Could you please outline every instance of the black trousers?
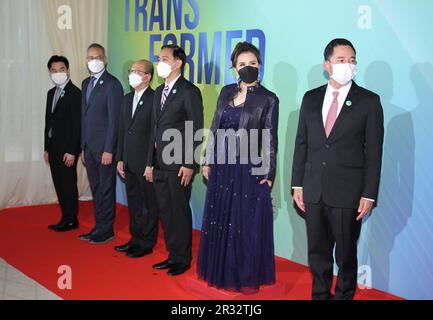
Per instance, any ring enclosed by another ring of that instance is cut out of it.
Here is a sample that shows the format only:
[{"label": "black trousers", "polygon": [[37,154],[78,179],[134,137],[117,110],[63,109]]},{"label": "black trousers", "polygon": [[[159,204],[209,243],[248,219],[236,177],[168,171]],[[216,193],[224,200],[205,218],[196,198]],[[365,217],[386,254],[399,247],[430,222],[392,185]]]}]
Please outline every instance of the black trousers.
[{"label": "black trousers", "polygon": [[158,212],[155,191],[152,183],[147,182],[143,174],[138,174],[125,171],[125,180],[128,204],[130,215],[130,227],[131,241],[133,245],[145,249],[152,249],[155,245],[157,241],[158,231]]},{"label": "black trousers", "polygon": [[114,233],[113,227],[115,218],[116,198],[116,167],[114,163],[114,154],[113,157],[113,161],[111,165],[102,165],[102,153],[92,152],[87,149],[85,152],[85,164],[92,193],[94,204],[95,228],[91,231],[95,231],[98,234]]},{"label": "black trousers", "polygon": [[72,167],[68,167],[64,164],[63,159],[64,154],[58,154],[50,148],[48,148],[49,160],[51,174],[61,210],[62,215],[61,222],[70,223],[77,221],[78,217],[78,199],[77,176],[77,158]]},{"label": "black trousers", "polygon": [[337,281],[335,291],[335,299],[353,299],[356,290],[357,282],[357,271],[358,267],[357,256],[357,241],[359,237],[361,229],[361,221],[355,221],[358,214],[357,209],[332,208],[321,201],[319,204],[312,204],[306,203],[306,218],[308,245],[308,256],[309,264],[313,279],[312,294],[312,299],[332,299],[331,290],[333,275],[334,258],[333,253],[335,245],[335,256],[338,269]]},{"label": "black trousers", "polygon": [[157,200],[158,208],[163,225],[164,231],[164,235],[167,249],[169,252],[169,259],[175,263],[180,263],[190,265],[192,258],[192,215],[189,203],[191,192],[191,184],[187,187],[181,186],[181,177],[178,177],[178,171],[167,171],[154,169],[154,184]]}]

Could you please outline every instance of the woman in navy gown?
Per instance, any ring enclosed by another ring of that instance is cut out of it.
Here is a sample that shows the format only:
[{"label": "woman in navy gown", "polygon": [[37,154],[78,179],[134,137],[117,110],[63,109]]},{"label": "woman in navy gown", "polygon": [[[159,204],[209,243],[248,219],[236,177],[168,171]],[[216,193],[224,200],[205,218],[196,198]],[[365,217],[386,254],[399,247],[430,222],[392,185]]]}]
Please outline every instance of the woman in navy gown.
[{"label": "woman in navy gown", "polygon": [[[273,212],[271,194],[272,183],[275,177],[276,165],[278,114],[279,101],[276,95],[265,88],[258,81],[261,63],[260,51],[253,45],[247,42],[237,43],[231,57],[232,65],[239,77],[238,83],[226,86],[221,90],[211,128],[211,135],[216,138],[208,140],[206,152],[206,163],[203,167],[203,175],[208,181],[208,186],[205,204],[198,259],[198,276],[212,286],[223,289],[236,291],[248,294],[258,292],[260,285],[269,285],[275,283],[275,273],[273,231]],[[261,156],[262,161],[258,162],[254,154]],[[253,138],[254,133],[259,133]]]}]

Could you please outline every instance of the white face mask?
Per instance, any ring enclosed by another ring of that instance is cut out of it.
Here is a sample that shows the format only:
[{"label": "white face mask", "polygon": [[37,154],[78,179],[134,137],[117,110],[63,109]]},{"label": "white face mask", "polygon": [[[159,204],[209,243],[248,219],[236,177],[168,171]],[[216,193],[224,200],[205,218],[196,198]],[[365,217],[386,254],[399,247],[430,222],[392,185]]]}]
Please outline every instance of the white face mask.
[{"label": "white face mask", "polygon": [[167,77],[171,74],[172,70],[170,65],[164,62],[159,62],[157,65],[157,70],[158,76],[164,79],[169,78]]},{"label": "white face mask", "polygon": [[51,76],[51,80],[58,86],[60,86],[66,83],[68,79],[68,77],[67,73],[62,72],[60,73],[52,73]]},{"label": "white face mask", "polygon": [[88,67],[91,72],[95,74],[101,72],[105,67],[105,66],[104,62],[98,59],[95,59],[88,61]]},{"label": "white face mask", "polygon": [[131,73],[129,76],[129,82],[130,86],[134,88],[134,89],[144,82],[142,81],[142,77],[135,73]]},{"label": "white face mask", "polygon": [[343,64],[332,64],[332,73],[331,78],[335,80],[337,82],[342,85],[346,85],[348,83],[355,77],[357,72],[357,68],[355,64],[345,63]]}]

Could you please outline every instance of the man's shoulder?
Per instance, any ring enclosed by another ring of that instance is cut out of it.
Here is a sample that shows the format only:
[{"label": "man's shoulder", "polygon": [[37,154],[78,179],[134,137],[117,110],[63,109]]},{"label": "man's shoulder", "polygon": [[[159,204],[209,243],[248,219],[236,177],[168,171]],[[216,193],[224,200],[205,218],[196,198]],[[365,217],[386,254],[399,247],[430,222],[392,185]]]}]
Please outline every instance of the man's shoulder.
[{"label": "man's shoulder", "polygon": [[326,92],[327,84],[308,90],[304,95],[304,97],[314,97],[320,94],[322,94]]},{"label": "man's shoulder", "polygon": [[363,96],[369,99],[379,99],[379,95],[376,93],[370,90],[356,84],[355,84],[357,91],[358,89],[358,94]]}]

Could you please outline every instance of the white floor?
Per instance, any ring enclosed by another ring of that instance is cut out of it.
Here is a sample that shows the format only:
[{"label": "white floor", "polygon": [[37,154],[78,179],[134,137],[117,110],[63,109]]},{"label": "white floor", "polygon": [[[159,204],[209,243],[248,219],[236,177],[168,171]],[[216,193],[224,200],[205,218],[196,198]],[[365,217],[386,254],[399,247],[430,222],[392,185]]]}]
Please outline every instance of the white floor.
[{"label": "white floor", "polygon": [[9,264],[4,260],[0,258],[0,300],[61,300],[61,298],[31,279]]}]

